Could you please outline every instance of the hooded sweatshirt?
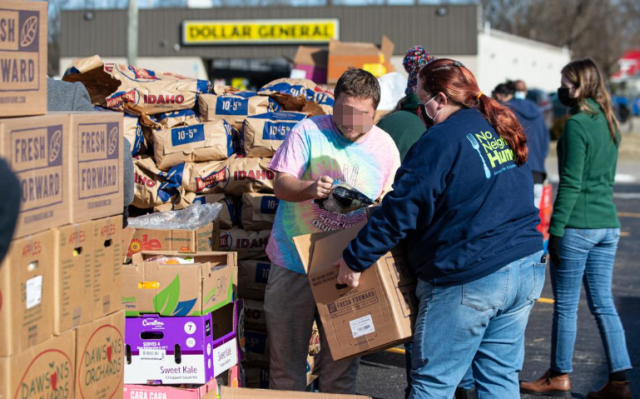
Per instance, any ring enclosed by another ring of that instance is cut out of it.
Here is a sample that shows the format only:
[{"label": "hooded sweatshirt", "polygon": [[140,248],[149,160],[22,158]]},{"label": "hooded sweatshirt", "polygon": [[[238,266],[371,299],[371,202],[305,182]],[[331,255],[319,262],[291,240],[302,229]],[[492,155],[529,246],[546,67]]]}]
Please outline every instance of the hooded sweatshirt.
[{"label": "hooded sweatshirt", "polygon": [[420,138],[426,130],[425,126],[417,114],[417,109],[420,103],[417,95],[411,94],[406,98],[406,102],[401,109],[390,114],[384,117],[378,122],[377,126],[389,134],[397,145],[402,160],[404,160],[409,150]]},{"label": "hooded sweatshirt", "polygon": [[403,240],[406,261],[420,279],[438,285],[456,285],[474,281],[488,275],[517,260],[542,250],[542,237],[536,228],[539,222],[538,211],[533,204],[533,178],[528,164],[518,167],[513,160],[513,151],[476,108],[460,109],[432,128],[413,146],[396,175],[393,190],[385,196],[380,209],[374,212],[369,222],[343,252],[344,261],[353,271],[363,271]]},{"label": "hooded sweatshirt", "polygon": [[529,149],[529,158],[528,163],[532,171],[546,175],[545,160],[549,151],[550,134],[545,122],[543,115],[535,103],[531,101],[518,99],[514,98],[506,104],[513,110],[524,129],[527,137],[527,145]]}]

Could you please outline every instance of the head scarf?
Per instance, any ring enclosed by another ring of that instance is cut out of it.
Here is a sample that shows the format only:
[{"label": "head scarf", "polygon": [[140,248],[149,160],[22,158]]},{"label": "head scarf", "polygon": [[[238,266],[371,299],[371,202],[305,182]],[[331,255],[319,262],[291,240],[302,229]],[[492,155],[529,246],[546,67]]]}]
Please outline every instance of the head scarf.
[{"label": "head scarf", "polygon": [[417,80],[418,74],[421,68],[428,63],[436,59],[435,57],[430,55],[422,46],[413,46],[406,54],[403,61],[403,65],[408,75],[408,83],[405,91],[405,95],[410,95],[416,92]]}]

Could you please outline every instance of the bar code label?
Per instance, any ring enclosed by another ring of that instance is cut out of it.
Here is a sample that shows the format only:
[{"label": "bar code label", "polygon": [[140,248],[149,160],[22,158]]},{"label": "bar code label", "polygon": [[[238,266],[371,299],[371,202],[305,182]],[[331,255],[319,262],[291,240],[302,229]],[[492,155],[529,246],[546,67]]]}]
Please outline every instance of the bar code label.
[{"label": "bar code label", "polygon": [[371,315],[366,315],[366,316],[356,319],[349,321],[352,333],[354,339],[375,332],[375,330]]},{"label": "bar code label", "polygon": [[40,304],[42,298],[43,276],[39,275],[31,279],[26,282],[26,309],[30,309]]},{"label": "bar code label", "polygon": [[164,360],[166,355],[166,351],[161,349],[140,349],[140,357],[139,355],[140,360],[145,361],[149,361]]}]

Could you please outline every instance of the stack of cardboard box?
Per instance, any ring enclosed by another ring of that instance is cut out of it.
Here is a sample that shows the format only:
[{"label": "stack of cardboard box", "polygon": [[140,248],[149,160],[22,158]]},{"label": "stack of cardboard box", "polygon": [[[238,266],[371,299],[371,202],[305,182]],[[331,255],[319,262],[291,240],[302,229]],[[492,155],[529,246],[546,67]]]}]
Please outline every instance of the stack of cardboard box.
[{"label": "stack of cardboard box", "polygon": [[0,157],[6,161],[19,180],[21,201],[17,227],[9,251],[0,268],[0,397],[72,397],[105,399],[122,397],[124,337],[124,314],[120,300],[122,284],[122,231],[123,189],[122,116],[118,114],[88,113],[46,113],[47,95],[47,4],[37,2],[3,1],[0,14],[6,34],[0,37],[0,58],[13,70],[0,76],[0,115],[8,118],[0,120]]},{"label": "stack of cardboard box", "polygon": [[158,391],[171,392],[170,385],[187,385],[195,389],[192,394],[205,394],[215,387],[240,379],[238,363],[244,358],[243,311],[243,300],[234,300],[234,287],[237,283],[237,267],[236,254],[231,252],[204,252],[193,254],[178,252],[142,252],[134,255],[132,265],[124,265],[124,278],[123,299],[126,309],[125,362],[125,388],[132,396],[134,392],[150,395]]}]

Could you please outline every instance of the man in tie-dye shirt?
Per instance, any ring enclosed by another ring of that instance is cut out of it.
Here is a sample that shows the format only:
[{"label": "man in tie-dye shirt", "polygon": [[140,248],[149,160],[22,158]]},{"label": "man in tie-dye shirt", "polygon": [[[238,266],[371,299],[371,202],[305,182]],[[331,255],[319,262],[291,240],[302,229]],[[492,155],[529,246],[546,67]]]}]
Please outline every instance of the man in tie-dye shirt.
[{"label": "man in tie-dye shirt", "polygon": [[[306,362],[313,321],[317,318],[316,306],[305,270],[292,240],[296,236],[348,228],[366,220],[364,209],[347,214],[332,213],[319,207],[313,200],[327,198],[335,180],[346,182],[372,199],[377,199],[390,189],[401,160],[397,148],[389,135],[373,125],[373,118],[380,99],[380,87],[375,77],[362,69],[351,69],[342,75],[335,89],[334,115],[325,115],[303,120],[293,128],[271,162],[270,167],[276,174],[275,193],[280,201],[267,251],[272,264],[265,299],[265,310],[269,335],[270,357],[270,389],[304,391],[307,385]],[[322,350],[316,363],[321,392],[354,394],[358,363],[357,358],[333,362],[321,325],[320,328]]]}]

